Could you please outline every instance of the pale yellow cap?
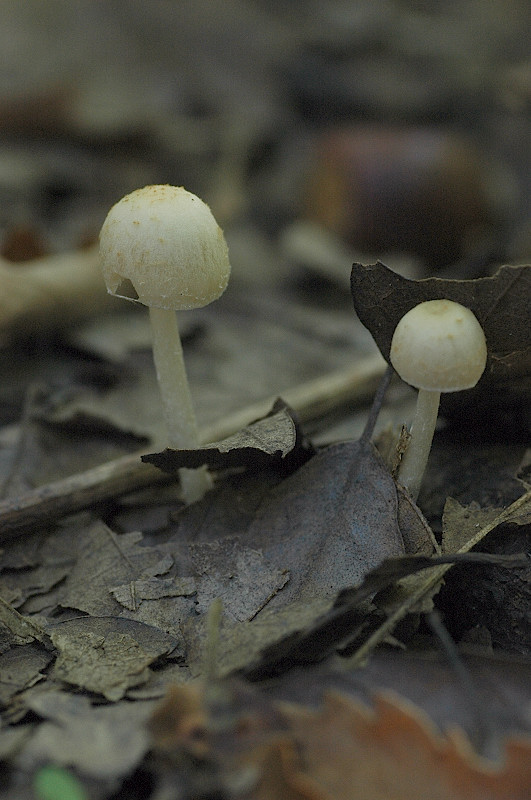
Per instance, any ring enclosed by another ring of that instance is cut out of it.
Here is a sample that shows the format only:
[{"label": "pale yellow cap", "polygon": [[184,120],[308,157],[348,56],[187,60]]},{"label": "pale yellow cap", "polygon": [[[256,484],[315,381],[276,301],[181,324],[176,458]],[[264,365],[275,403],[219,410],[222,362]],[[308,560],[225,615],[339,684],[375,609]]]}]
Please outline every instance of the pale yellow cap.
[{"label": "pale yellow cap", "polygon": [[485,336],[482,328],[471,310],[453,301],[443,299],[422,302],[404,315],[395,329],[390,350],[390,360],[398,375],[407,383],[419,389],[442,392],[453,392],[472,388],[479,380],[486,366],[487,352]]},{"label": "pale yellow cap", "polygon": [[100,233],[100,252],[103,274],[109,293],[142,303],[151,307],[176,310],[198,308],[206,305],[219,297],[226,288],[230,273],[228,250],[223,233],[207,205],[199,198],[183,188],[166,185],[153,185],[139,189],[124,197],[110,209]]}]

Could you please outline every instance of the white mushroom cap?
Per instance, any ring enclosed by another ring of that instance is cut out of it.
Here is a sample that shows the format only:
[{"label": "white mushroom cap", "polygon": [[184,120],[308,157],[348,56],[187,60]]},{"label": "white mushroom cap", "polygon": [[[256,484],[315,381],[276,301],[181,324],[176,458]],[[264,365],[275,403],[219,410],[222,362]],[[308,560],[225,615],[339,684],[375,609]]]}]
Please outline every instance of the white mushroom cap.
[{"label": "white mushroom cap", "polygon": [[199,308],[218,298],[226,288],[230,272],[228,250],[223,234],[208,206],[196,196],[183,188],[166,185],[153,185],[139,189],[124,197],[110,209],[100,234],[100,251],[103,274],[109,293],[142,303],[151,307],[176,310]]},{"label": "white mushroom cap", "polygon": [[470,309],[452,301],[443,299],[427,301],[419,304],[404,315],[395,329],[390,350],[390,360],[395,370],[404,381],[419,389],[441,392],[452,392],[472,388],[479,380],[485,368],[487,355],[486,341],[482,327]]}]

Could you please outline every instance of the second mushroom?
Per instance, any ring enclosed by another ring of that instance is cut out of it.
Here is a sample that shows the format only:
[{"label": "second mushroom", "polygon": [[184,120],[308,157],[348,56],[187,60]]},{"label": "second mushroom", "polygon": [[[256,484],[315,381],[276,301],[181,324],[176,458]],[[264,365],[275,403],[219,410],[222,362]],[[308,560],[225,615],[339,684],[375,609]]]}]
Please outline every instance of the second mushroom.
[{"label": "second mushroom", "polygon": [[453,301],[445,299],[437,299],[420,303],[405,314],[398,323],[393,335],[390,352],[390,360],[396,372],[407,383],[418,389],[416,412],[411,428],[411,438],[399,468],[399,480],[409,492],[413,499],[417,498],[430,450],[438,413],[441,392],[456,392],[474,387],[484,372],[487,356],[486,340],[482,327],[471,310]]}]

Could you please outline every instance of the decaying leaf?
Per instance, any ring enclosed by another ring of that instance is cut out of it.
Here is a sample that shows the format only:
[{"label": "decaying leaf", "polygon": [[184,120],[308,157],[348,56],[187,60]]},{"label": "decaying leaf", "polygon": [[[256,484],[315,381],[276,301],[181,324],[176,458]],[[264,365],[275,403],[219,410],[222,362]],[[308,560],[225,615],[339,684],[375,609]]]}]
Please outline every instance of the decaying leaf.
[{"label": "decaying leaf", "polygon": [[79,543],[78,556],[75,564],[70,571],[60,597],[61,606],[74,608],[93,615],[119,613],[121,608],[110,592],[116,587],[133,580],[162,572],[167,568],[160,552],[153,548],[141,547],[142,533],[131,533],[118,536],[102,522],[98,521],[83,531],[83,535]]},{"label": "decaying leaf", "polygon": [[196,584],[194,578],[165,578],[153,577],[128,582],[110,590],[114,598],[129,611],[137,611],[141,604],[145,601],[159,600],[166,598],[188,596],[197,593]]},{"label": "decaying leaf", "polygon": [[[356,652],[352,659],[352,664],[359,665],[376,646],[380,642],[384,641],[386,637],[408,613],[425,603],[438,589],[442,580],[453,564],[462,561],[497,562],[502,566],[529,571],[528,557],[522,553],[515,558],[492,555],[488,553],[472,553],[471,551],[490,534],[508,523],[522,519],[527,519],[531,497],[531,491],[527,491],[508,507],[499,513],[496,517],[474,532],[466,542],[454,553],[433,558],[434,568],[428,572],[427,576],[420,575],[412,581],[406,589],[404,599],[399,598],[385,621]],[[525,625],[527,629],[529,617],[526,613]],[[525,592],[529,592],[527,581]],[[434,566],[438,561],[441,566]]]},{"label": "decaying leaf", "polygon": [[[333,598],[316,597],[292,602],[281,608],[271,608],[267,605],[249,622],[237,622],[224,619],[221,628],[216,663],[217,675],[225,676],[248,669],[251,675],[254,667],[258,678],[293,666],[297,661],[297,655],[301,653],[300,662],[319,661],[338,641],[342,631],[336,631],[332,645],[328,642],[315,642],[309,638],[304,646],[291,659],[291,651],[284,657],[283,643],[305,631],[312,630],[324,614],[330,610]],[[187,661],[193,676],[203,675],[205,655],[208,644],[208,634],[204,616],[198,620],[189,618],[184,621],[183,630],[186,642]],[[363,618],[362,624],[367,624]]]},{"label": "decaying leaf", "polygon": [[147,668],[154,658],[142,650],[136,641],[127,635],[111,633],[105,637],[83,632],[79,638],[62,634],[58,632],[53,637],[54,643],[60,653],[54,666],[54,675],[57,679],[105,696],[107,700],[116,701],[121,699],[129,688],[146,682],[149,674]]},{"label": "decaying leaf", "polygon": [[30,598],[46,594],[68,575],[69,566],[65,564],[55,566],[43,565],[30,570],[18,570],[3,574],[0,585],[0,593],[2,597],[10,602],[14,607],[19,608]]},{"label": "decaying leaf", "polygon": [[417,280],[408,279],[394,272],[379,262],[368,266],[354,264],[351,276],[351,288],[356,311],[361,320],[370,330],[384,357],[388,362],[392,336],[398,322],[406,312],[419,303],[427,300],[446,298],[461,303],[472,310],[484,328],[489,350],[489,357],[492,361],[489,372],[494,378],[505,378],[529,373],[531,353],[530,303],[531,289],[531,266],[503,266],[494,276],[469,280],[455,280],[436,278]]},{"label": "decaying leaf", "polygon": [[[223,597],[225,613],[221,660],[224,671],[242,667],[264,647],[284,637],[286,633],[305,628],[331,605],[341,589],[359,584],[370,569],[389,557],[406,552],[404,538],[415,552],[434,552],[428,527],[418,514],[400,514],[396,485],[370,442],[364,438],[357,442],[346,442],[323,449],[283,481],[264,470],[257,479],[252,471],[230,478],[201,501],[180,511],[171,538],[164,546],[184,574],[194,578],[197,586],[197,601],[193,607],[202,614],[200,619],[181,608],[173,610],[173,620],[180,620],[187,644],[187,659],[195,675],[201,662],[204,634],[201,620],[210,602],[217,596]],[[142,615],[145,601],[133,617],[158,625],[162,618],[155,608],[153,620]],[[323,650],[317,646],[313,657],[322,658]],[[307,609],[302,624],[299,609]],[[173,601],[169,597],[165,602],[169,608]],[[253,619],[250,629],[245,621]]]},{"label": "decaying leaf", "polygon": [[428,555],[439,552],[440,548],[430,527],[419,508],[405,489],[397,484],[398,510],[398,522],[404,542],[406,553],[413,555]]},{"label": "decaying leaf", "polygon": [[[496,647],[525,654],[531,654],[531,561],[523,555],[521,562],[508,571],[495,562],[483,569],[474,570],[468,565],[458,566],[447,578],[439,599],[440,605],[457,639],[481,625],[489,634],[490,640]],[[509,523],[495,527],[482,545],[486,552],[505,559],[514,553],[529,553],[531,546],[531,534],[529,508],[524,505],[520,513],[513,514]],[[461,548],[460,540],[470,537],[485,525],[492,522],[495,511],[491,509],[483,510],[473,506],[463,507],[453,499],[447,499],[443,519],[443,545],[447,547],[455,544]]]},{"label": "decaying leaf", "polygon": [[[389,607],[390,616],[373,632],[374,641],[370,650],[364,643],[351,659],[358,665],[360,652],[364,651],[364,656],[386,637],[381,632],[389,635],[399,620],[408,613],[417,608],[424,595],[438,590],[441,579],[450,566],[457,563],[495,564],[508,570],[524,566],[528,561],[523,554],[503,557],[486,553],[474,553],[462,552],[440,556],[404,556],[388,559],[370,572],[359,586],[344,590],[337,597],[332,608],[323,611],[307,623],[266,647],[257,660],[248,664],[241,672],[254,681],[290,669],[293,665],[318,661],[340,646],[354,642],[366,628],[371,628],[371,621],[366,604],[368,599],[378,593],[378,607]],[[406,578],[416,578],[401,591],[396,589],[396,584]],[[379,594],[391,590],[391,600]]]},{"label": "decaying leaf", "polygon": [[397,500],[395,484],[370,443],[361,440],[332,445],[319,453],[265,496],[247,533],[251,543],[259,542],[270,563],[279,568],[289,570],[291,580],[272,603],[279,606],[291,600],[318,595],[332,596],[345,587],[359,584],[367,573],[386,558],[402,554],[405,550],[397,519]]},{"label": "decaying leaf", "polygon": [[42,679],[42,672],[52,660],[52,654],[48,652],[42,647],[32,643],[21,646],[15,646],[0,655],[0,706],[6,705],[14,694],[35,683]]},{"label": "decaying leaf", "polygon": [[239,622],[252,619],[287,582],[290,578],[286,570],[271,567],[262,552],[245,546],[236,537],[227,537],[214,542],[190,544],[190,550],[197,578],[197,612],[205,613],[214,599],[221,598],[225,613],[229,620]]},{"label": "decaying leaf", "polygon": [[203,685],[191,683],[185,686],[173,685],[169,686],[165,697],[157,706],[148,723],[148,729],[158,751],[173,755],[180,750],[190,753],[197,758],[204,757],[208,750],[206,738],[208,717],[204,701]]},{"label": "decaying leaf", "polygon": [[[245,797],[261,800],[358,800],[393,800],[460,799],[524,800],[531,784],[531,741],[529,722],[520,711],[528,696],[528,665],[477,658],[469,665],[478,679],[478,694],[493,725],[489,728],[488,745],[480,756],[470,737],[476,734],[478,722],[472,701],[447,662],[408,655],[404,662],[388,656],[377,659],[376,670],[350,672],[314,669],[295,672],[260,687],[233,680],[171,687],[148,723],[155,752],[176,765],[184,753],[218,765],[223,786],[246,785]],[[505,686],[500,685],[500,675],[506,675]]]},{"label": "decaying leaf", "polygon": [[501,513],[502,509],[495,508],[481,509],[476,503],[469,506],[463,506],[453,498],[447,498],[442,517],[442,550],[447,553],[456,552],[479,530],[487,524],[493,521]]},{"label": "decaying leaf", "polygon": [[58,652],[58,656],[54,666],[54,674],[57,679],[102,695],[112,702],[122,698],[129,687],[144,683],[149,677],[148,666],[174,649],[177,644],[176,640],[156,629],[135,621],[124,619],[82,617],[57,624],[50,632],[50,637]]}]

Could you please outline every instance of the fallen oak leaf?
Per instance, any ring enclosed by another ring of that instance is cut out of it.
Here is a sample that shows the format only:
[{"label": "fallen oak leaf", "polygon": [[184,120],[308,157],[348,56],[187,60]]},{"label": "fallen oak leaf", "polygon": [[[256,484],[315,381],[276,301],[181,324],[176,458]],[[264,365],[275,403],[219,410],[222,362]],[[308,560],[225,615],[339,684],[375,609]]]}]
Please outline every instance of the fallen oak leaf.
[{"label": "fallen oak leaf", "polygon": [[[373,699],[373,709],[339,693],[327,692],[322,709],[315,711],[291,705],[283,706],[282,711],[287,724],[289,741],[294,745],[295,758],[281,759],[278,765],[288,786],[308,800],[359,800],[474,800],[526,800],[531,784],[531,739],[511,737],[506,740],[504,759],[499,763],[483,760],[476,756],[463,732],[457,729],[444,735],[437,731],[424,713],[398,696],[390,693],[377,693]],[[263,794],[263,785],[257,797],[276,796]]]},{"label": "fallen oak leaf", "polygon": [[[382,689],[379,683],[360,684],[356,673],[305,671],[289,678],[268,683],[266,687],[253,687],[243,681],[210,681],[171,687],[148,722],[155,753],[177,765],[185,753],[219,767],[223,787],[233,786],[245,776],[249,800],[392,800],[485,800],[523,800],[527,795],[531,773],[531,741],[527,726],[501,726],[492,757],[480,757],[472,746],[465,728],[449,713],[442,724],[434,722],[426,704],[419,705],[391,687]],[[438,701],[448,705],[448,693],[443,692]],[[425,686],[425,700],[430,697],[428,676]],[[506,696],[499,698],[502,711],[508,701]]]}]

